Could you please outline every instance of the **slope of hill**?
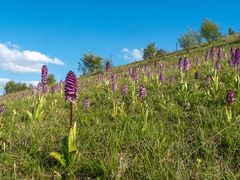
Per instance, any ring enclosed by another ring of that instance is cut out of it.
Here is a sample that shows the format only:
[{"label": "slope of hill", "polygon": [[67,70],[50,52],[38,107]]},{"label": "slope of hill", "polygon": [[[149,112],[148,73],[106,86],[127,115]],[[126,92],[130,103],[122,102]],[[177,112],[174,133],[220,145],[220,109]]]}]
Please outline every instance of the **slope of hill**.
[{"label": "slope of hill", "polygon": [[[78,100],[73,109],[73,121],[77,123],[77,148],[79,153],[75,162],[66,167],[62,166],[54,159],[48,155],[54,151],[60,152],[62,140],[69,130],[69,104],[65,100],[62,90],[47,94],[22,97],[22,94],[1,97],[5,110],[0,116],[0,179],[58,179],[60,175],[64,178],[91,179],[157,179],[161,178],[180,179],[236,179],[240,177],[240,104],[239,100],[240,88],[240,78],[238,69],[228,65],[228,61],[231,57],[230,47],[240,47],[240,41],[231,37],[216,43],[217,52],[221,46],[223,50],[222,58],[216,68],[217,53],[213,61],[209,58],[205,62],[205,52],[210,51],[211,46],[206,44],[200,47],[192,49],[189,54],[190,68],[186,61],[181,72],[178,68],[178,58],[188,56],[184,51],[174,52],[157,60],[158,64],[154,67],[153,62],[143,61],[120,67],[113,68],[112,73],[118,76],[112,78],[110,73],[80,78]],[[37,120],[30,120],[27,111],[35,110],[40,97],[45,98],[42,117]],[[124,82],[127,86],[126,97],[122,97],[121,89]],[[84,97],[89,97],[90,103],[89,108],[83,106]],[[233,90],[231,97],[226,98],[228,91]],[[140,89],[141,84],[146,90],[146,94]],[[135,71],[129,67],[138,67]]]}]

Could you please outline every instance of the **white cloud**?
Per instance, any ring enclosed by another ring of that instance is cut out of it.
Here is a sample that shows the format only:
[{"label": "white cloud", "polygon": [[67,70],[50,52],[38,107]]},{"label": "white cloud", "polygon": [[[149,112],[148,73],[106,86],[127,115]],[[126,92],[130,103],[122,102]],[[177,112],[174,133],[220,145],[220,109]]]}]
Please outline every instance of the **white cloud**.
[{"label": "white cloud", "polygon": [[129,49],[127,48],[123,48],[122,51],[124,53],[128,53],[129,51]]},{"label": "white cloud", "polygon": [[128,48],[124,48],[121,50],[121,54],[117,56],[129,61],[138,61],[142,59],[143,55],[143,48],[139,49],[135,48],[136,49],[129,50]]},{"label": "white cloud", "polygon": [[20,47],[16,45],[9,43],[0,43],[0,69],[16,73],[40,73],[42,64],[45,64],[64,65],[64,63],[56,57],[52,58],[42,53],[36,51],[24,50],[20,50]]},{"label": "white cloud", "polygon": [[35,81],[34,80],[30,81],[23,81],[24,84],[25,82],[28,86],[32,85],[36,87],[38,85],[39,81]]}]

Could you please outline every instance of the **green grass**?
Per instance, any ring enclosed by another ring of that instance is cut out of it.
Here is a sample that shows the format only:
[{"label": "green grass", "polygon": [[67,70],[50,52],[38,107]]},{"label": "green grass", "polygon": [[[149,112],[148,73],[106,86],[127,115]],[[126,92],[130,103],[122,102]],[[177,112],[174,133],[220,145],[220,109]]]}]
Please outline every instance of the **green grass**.
[{"label": "green grass", "polygon": [[[229,121],[226,115],[226,92],[230,89],[236,89],[239,93],[238,84],[235,80],[236,72],[227,65],[227,60],[223,60],[223,70],[218,72],[219,80],[219,88],[213,82],[209,88],[205,86],[204,79],[207,74],[213,74],[211,64],[207,64],[203,61],[205,52],[211,46],[205,45],[198,48],[192,49],[189,56],[192,60],[192,66],[185,81],[187,85],[180,83],[180,72],[169,65],[176,63],[178,55],[187,56],[184,52],[176,52],[159,59],[164,65],[170,67],[164,72],[167,79],[172,73],[175,77],[175,81],[172,85],[168,81],[163,84],[157,83],[157,73],[151,78],[143,78],[139,69],[140,80],[135,86],[128,78],[124,78],[124,69],[133,66],[140,66],[147,61],[120,67],[114,68],[114,72],[118,73],[118,80],[119,90],[113,93],[107,84],[96,84],[97,76],[83,77],[79,79],[79,92],[78,101],[73,110],[73,118],[77,125],[77,144],[79,155],[75,164],[71,169],[77,179],[166,179],[238,179],[240,175],[240,107],[239,96],[231,107],[232,117]],[[51,152],[60,150],[62,138],[68,133],[69,119],[69,105],[64,99],[64,95],[59,92],[53,95],[49,94],[45,95],[46,103],[42,120],[33,122],[28,119],[25,111],[30,111],[36,104],[38,96],[32,97],[11,99],[1,98],[5,105],[5,112],[1,115],[0,142],[0,179],[46,179],[57,178],[57,172],[65,176],[70,169],[61,167],[56,161],[49,156]],[[240,42],[236,40],[219,42],[215,46],[223,45],[226,52],[230,46],[240,46]],[[143,103],[139,99],[139,85],[143,83],[147,90],[147,95]],[[124,106],[120,93],[120,88],[123,83],[127,83],[128,91]],[[90,110],[85,110],[82,106],[82,102],[86,95],[91,99]],[[193,60],[195,56],[201,58],[201,66],[195,66]],[[199,81],[194,80],[193,76],[197,68],[201,76]],[[117,103],[117,111],[114,115],[113,101]],[[151,69],[155,71],[152,65]]]}]

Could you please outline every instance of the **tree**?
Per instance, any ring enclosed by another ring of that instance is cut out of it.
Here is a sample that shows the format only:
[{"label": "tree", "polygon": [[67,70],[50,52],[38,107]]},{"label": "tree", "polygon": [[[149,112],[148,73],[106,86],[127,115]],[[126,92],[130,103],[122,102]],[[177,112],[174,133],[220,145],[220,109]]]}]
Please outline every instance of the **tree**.
[{"label": "tree", "polygon": [[91,74],[99,72],[103,70],[102,57],[95,55],[91,53],[89,53],[85,54],[81,59],[81,62],[79,62],[79,66],[78,70],[83,72],[85,74]]},{"label": "tree", "polygon": [[150,43],[145,49],[144,47],[144,53],[143,58],[146,60],[153,60],[155,57],[157,50],[157,49],[154,43]]},{"label": "tree", "polygon": [[202,44],[202,37],[201,33],[200,33],[196,31],[189,30],[190,32],[190,34],[191,32],[195,39],[195,44],[200,45]]},{"label": "tree", "polygon": [[195,41],[196,43],[196,41],[194,33],[191,33],[193,32],[189,30],[189,31],[181,36],[178,40],[180,47],[187,51],[188,53],[190,49],[190,48],[196,44]]},{"label": "tree", "polygon": [[17,83],[13,81],[8,81],[10,82],[7,82],[4,88],[6,94],[18,92],[23,91],[29,89],[26,84],[27,83]]},{"label": "tree", "polygon": [[165,49],[158,49],[156,53],[156,57],[158,57],[165,56],[167,53]]},{"label": "tree", "polygon": [[200,28],[200,32],[203,38],[204,38],[208,41],[207,42],[211,43],[215,41],[220,37],[221,37],[221,34],[219,30],[219,26],[213,22],[207,19],[204,19]]},{"label": "tree", "polygon": [[228,28],[228,35],[232,35],[235,34],[234,30],[232,28]]},{"label": "tree", "polygon": [[53,74],[49,74],[48,76],[48,80],[47,84],[50,85],[54,84],[55,82],[56,84],[55,76]]}]

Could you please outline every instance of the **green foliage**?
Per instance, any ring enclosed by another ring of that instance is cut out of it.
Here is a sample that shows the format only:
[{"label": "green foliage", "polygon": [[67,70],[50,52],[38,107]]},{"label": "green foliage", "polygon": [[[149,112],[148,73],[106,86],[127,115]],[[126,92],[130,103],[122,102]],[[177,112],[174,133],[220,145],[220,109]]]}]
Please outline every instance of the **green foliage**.
[{"label": "green foliage", "polygon": [[166,55],[167,53],[168,52],[164,49],[158,49],[156,53],[156,57],[161,57]]},{"label": "green foliage", "polygon": [[43,109],[46,103],[46,101],[44,97],[42,96],[40,96],[37,103],[35,108],[34,109],[33,107],[31,112],[27,111],[26,112],[27,115],[29,120],[34,121],[38,121],[42,120],[42,116],[44,112],[44,110]]},{"label": "green foliage", "polygon": [[235,32],[232,28],[228,28],[228,35],[232,35],[236,33]]},{"label": "green foliage", "polygon": [[144,51],[143,58],[146,60],[153,60],[154,59],[156,55],[157,49],[154,43],[150,43],[145,49],[144,47]]},{"label": "green foliage", "polygon": [[207,19],[204,19],[204,20],[201,25],[200,30],[200,32],[203,38],[204,38],[208,41],[207,42],[211,43],[217,40],[221,37],[221,34],[219,30],[219,26],[213,22]]},{"label": "green foliage", "polygon": [[83,72],[83,74],[91,74],[95,73],[100,72],[103,70],[102,57],[95,55],[91,53],[89,53],[85,54],[82,58],[80,63],[79,61],[79,66],[78,70]]},{"label": "green foliage", "polygon": [[49,74],[48,76],[48,80],[47,84],[50,85],[57,83],[56,82],[55,76],[53,74]]},{"label": "green foliage", "polygon": [[72,176],[73,174],[72,170],[71,172],[71,167],[75,165],[74,164],[76,160],[78,152],[77,150],[76,139],[76,123],[74,123],[73,128],[72,126],[69,130],[69,134],[66,136],[64,138],[62,142],[62,148],[61,153],[55,152],[50,153],[51,158],[52,157],[59,162],[61,166],[65,168],[69,168],[70,166],[70,169],[67,169],[67,174],[68,176]]},{"label": "green foliage", "polygon": [[27,83],[17,83],[13,81],[8,81],[10,82],[7,82],[4,88],[6,94],[19,92],[22,91],[27,90],[28,88],[26,84]]},{"label": "green foliage", "polygon": [[193,32],[189,30],[188,32],[181,36],[178,40],[179,43],[181,48],[182,48],[188,52],[189,52],[189,49],[196,44],[196,41],[195,36]]}]

